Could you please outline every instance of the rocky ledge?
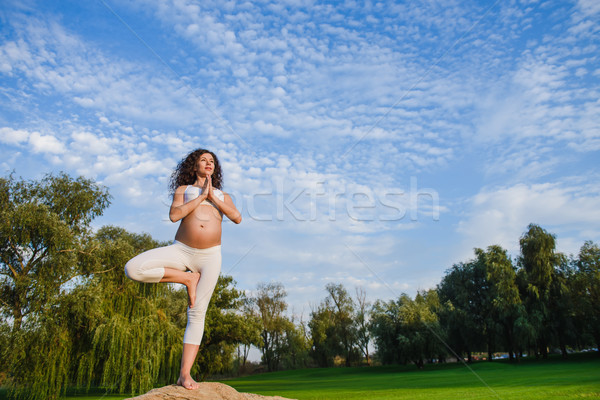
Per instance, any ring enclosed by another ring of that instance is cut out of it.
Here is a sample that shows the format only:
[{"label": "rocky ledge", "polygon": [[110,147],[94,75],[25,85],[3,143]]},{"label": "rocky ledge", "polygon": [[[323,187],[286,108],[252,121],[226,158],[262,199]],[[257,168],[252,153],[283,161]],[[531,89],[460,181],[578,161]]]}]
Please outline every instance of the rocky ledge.
[{"label": "rocky ledge", "polygon": [[126,400],[163,400],[167,399],[182,400],[274,400],[292,400],[277,396],[265,396],[248,393],[241,393],[229,386],[221,383],[213,382],[202,382],[197,390],[189,390],[177,385],[172,385],[154,389],[144,394]]}]

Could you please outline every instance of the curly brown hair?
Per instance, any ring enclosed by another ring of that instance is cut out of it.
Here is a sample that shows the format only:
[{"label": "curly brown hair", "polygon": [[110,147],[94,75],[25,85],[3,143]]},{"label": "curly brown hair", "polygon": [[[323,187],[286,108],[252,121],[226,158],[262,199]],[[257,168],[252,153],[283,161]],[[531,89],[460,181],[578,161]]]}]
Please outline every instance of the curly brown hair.
[{"label": "curly brown hair", "polygon": [[196,181],[196,170],[197,162],[201,155],[208,153],[213,157],[215,163],[212,178],[212,185],[214,188],[221,189],[223,180],[221,167],[217,156],[211,151],[204,149],[196,149],[188,154],[187,156],[180,161],[171,175],[169,187],[171,195],[173,195],[178,187],[184,185],[193,185]]}]

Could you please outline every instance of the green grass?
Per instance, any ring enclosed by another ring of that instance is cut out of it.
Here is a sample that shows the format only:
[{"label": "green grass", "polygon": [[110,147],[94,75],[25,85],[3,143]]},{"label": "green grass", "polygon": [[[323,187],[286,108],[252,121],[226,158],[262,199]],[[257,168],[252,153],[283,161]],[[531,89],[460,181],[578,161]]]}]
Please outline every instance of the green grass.
[{"label": "green grass", "polygon": [[430,365],[422,371],[417,371],[414,366],[372,367],[298,370],[259,375],[224,381],[239,391],[287,397],[303,400],[314,399],[465,399],[563,399],[600,398],[600,358],[596,356],[584,355],[574,357],[569,361],[554,359],[543,361],[525,361],[518,365],[502,361],[488,362],[481,362],[470,365],[471,370],[462,364]]},{"label": "green grass", "polygon": [[[554,357],[546,361],[524,360],[519,364],[512,364],[506,361],[482,362],[473,363],[468,368],[461,364],[428,365],[421,372],[413,366],[392,366],[345,368],[309,369],[262,374],[222,381],[240,391],[268,395],[277,395],[300,400],[319,399],[367,399],[371,400],[396,399],[531,399],[579,399],[600,398],[600,357],[596,354],[577,354],[566,361]],[[102,390],[96,388],[93,394],[68,396],[67,400],[122,400],[130,395],[104,395]],[[0,389],[0,399],[3,397]]]}]

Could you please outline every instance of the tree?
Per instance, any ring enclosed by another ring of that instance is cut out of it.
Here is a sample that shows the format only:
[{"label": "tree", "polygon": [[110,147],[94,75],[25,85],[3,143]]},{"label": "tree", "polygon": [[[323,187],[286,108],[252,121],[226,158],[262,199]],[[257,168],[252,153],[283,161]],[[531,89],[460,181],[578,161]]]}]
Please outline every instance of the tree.
[{"label": "tree", "polygon": [[303,368],[309,366],[309,353],[311,344],[306,331],[306,328],[301,319],[297,325],[292,318],[287,321],[284,330],[284,338],[281,346],[279,350],[281,354],[280,358],[281,364],[284,369],[290,369]]},{"label": "tree", "polygon": [[400,326],[398,338],[399,345],[398,349],[402,357],[413,362],[419,369],[423,368],[425,360],[435,358],[445,353],[443,332],[439,323],[437,312],[440,306],[438,295],[434,289],[429,291],[418,292],[413,301],[404,293],[398,301],[399,305]]},{"label": "tree", "polygon": [[[575,263],[577,269],[573,278],[573,287],[575,303],[575,312],[581,326],[581,335],[590,335],[599,353],[600,351],[600,247],[591,241],[586,241],[581,248],[577,259]],[[586,345],[587,340],[583,339]]]},{"label": "tree", "polygon": [[486,348],[490,351],[489,344],[494,336],[490,327],[489,299],[490,295],[489,284],[484,260],[479,257],[474,260],[464,263],[455,264],[451,269],[447,271],[437,289],[440,302],[444,305],[440,311],[446,331],[450,340],[450,346],[459,354],[466,353],[468,360],[472,361],[472,352]]},{"label": "tree", "polygon": [[400,306],[399,302],[392,300],[385,302],[377,300],[374,304],[371,310],[371,320],[370,329],[376,349],[376,357],[384,364],[404,363],[406,360],[401,356],[399,340],[401,323],[400,322]]},{"label": "tree", "polygon": [[354,302],[342,284],[329,283],[325,286],[328,295],[316,309],[312,311],[309,326],[311,333],[312,345],[312,356],[319,366],[330,366],[334,364],[334,359],[339,356],[343,359],[346,366],[358,361],[360,357],[360,351],[357,345]]},{"label": "tree", "polygon": [[[245,332],[238,348],[238,360],[240,369],[245,367],[251,347],[255,346],[258,348],[262,348],[263,344],[261,333],[262,324],[260,319],[253,309],[254,303],[252,298],[245,298],[242,307],[242,320],[243,318],[242,326]],[[243,349],[240,355],[240,347]]]},{"label": "tree", "polygon": [[286,326],[289,322],[284,314],[288,304],[285,301],[286,293],[281,283],[262,283],[258,285],[258,290],[254,299],[257,314],[261,322],[262,352],[262,361],[266,364],[268,371],[274,371],[278,369],[280,360]]},{"label": "tree", "polygon": [[551,289],[555,266],[559,265],[562,259],[560,255],[555,252],[555,236],[549,233],[538,225],[530,224],[527,231],[520,239],[521,255],[519,259],[520,271],[520,278],[522,294],[528,314],[528,318],[535,332],[537,353],[541,355],[546,359],[551,338],[549,329],[551,325]]},{"label": "tree", "polygon": [[502,332],[498,335],[503,339],[505,348],[508,352],[510,361],[515,358],[517,348],[519,345],[519,337],[516,332],[518,320],[521,324],[526,318],[526,313],[521,300],[516,278],[516,270],[507,254],[506,250],[499,246],[495,245],[488,247],[486,251],[479,249],[475,249],[476,254],[483,259],[486,268],[487,278],[489,282],[490,294],[490,307],[492,319],[498,323],[501,328]]},{"label": "tree", "polygon": [[77,345],[73,350],[74,363],[78,384],[88,388],[92,385],[108,387],[119,392],[142,393],[150,389],[158,382],[171,382],[177,379],[181,354],[181,341],[186,322],[187,297],[184,290],[176,290],[169,284],[147,284],[132,281],[125,276],[123,267],[129,259],[142,252],[162,245],[147,235],[132,234],[121,228],[107,226],[100,229],[95,236],[95,242],[98,248],[95,261],[102,267],[102,273],[97,273],[88,281],[72,290],[65,301],[69,303],[65,308],[69,313],[71,335]]},{"label": "tree", "polygon": [[38,181],[16,180],[13,175],[0,179],[0,312],[3,322],[3,333],[9,331],[7,347],[3,349],[4,364],[9,373],[9,382],[12,397],[35,398],[55,398],[65,389],[71,370],[71,352],[73,344],[69,334],[68,315],[63,312],[64,301],[62,296],[68,289],[68,284],[90,275],[96,265],[93,261],[97,249],[90,240],[90,222],[108,206],[110,197],[106,189],[97,185],[92,181],[81,177],[76,179],[62,173],[56,176],[48,175]]},{"label": "tree", "polygon": [[324,304],[326,303],[322,303],[316,309],[311,310],[310,318],[308,325],[310,332],[312,346],[310,354],[313,359],[319,367],[329,367],[334,365],[334,360],[335,356],[341,353],[341,349],[337,340],[334,334],[334,324],[333,311]]},{"label": "tree", "polygon": [[336,284],[330,283],[326,285],[326,289],[329,295],[326,299],[326,307],[334,312],[332,313],[333,321],[333,335],[337,340],[342,351],[340,355],[344,358],[346,367],[359,360],[358,359],[359,355],[357,345],[356,328],[354,320],[355,309],[354,302],[347,291],[342,284]]},{"label": "tree", "polygon": [[34,323],[35,315],[51,304],[59,294],[63,285],[77,276],[92,272],[87,267],[94,248],[89,246],[89,224],[93,218],[100,215],[109,204],[110,197],[106,189],[83,177],[74,179],[64,173],[57,176],[49,175],[39,181],[15,180],[11,174],[8,178],[0,178],[0,294],[1,304],[0,311],[4,317],[11,317],[13,331],[21,329],[24,319],[31,317],[29,322]]},{"label": "tree", "polygon": [[402,294],[398,299],[387,302],[377,301],[374,305],[371,312],[371,330],[377,350],[377,357],[385,364],[413,362],[418,368],[422,368],[426,360],[442,357],[446,352],[444,347],[445,335],[439,321],[438,313],[441,305],[436,290],[431,290],[424,292],[418,292],[413,301],[407,294]]},{"label": "tree", "polygon": [[371,339],[369,328],[369,316],[368,309],[370,305],[366,300],[366,292],[361,288],[356,288],[356,304],[357,304],[355,316],[356,332],[356,337],[357,345],[363,354],[365,358],[367,365],[371,366],[369,351],[369,347]]}]

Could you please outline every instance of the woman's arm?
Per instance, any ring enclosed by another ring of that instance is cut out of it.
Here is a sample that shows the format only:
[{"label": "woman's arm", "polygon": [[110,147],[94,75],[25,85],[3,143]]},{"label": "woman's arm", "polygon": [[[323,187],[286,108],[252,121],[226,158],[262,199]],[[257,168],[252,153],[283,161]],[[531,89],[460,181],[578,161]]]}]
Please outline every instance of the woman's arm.
[{"label": "woman's arm", "polygon": [[214,196],[212,200],[209,199],[216,207],[234,223],[239,224],[242,220],[241,213],[237,209],[229,195],[223,192],[224,196],[224,200],[223,201]]},{"label": "woman's arm", "polygon": [[182,219],[192,212],[199,204],[207,198],[207,193],[202,194],[198,197],[184,204],[184,193],[186,189],[186,186],[179,186],[175,192],[173,198],[169,213],[169,217],[172,222],[176,222]]}]

